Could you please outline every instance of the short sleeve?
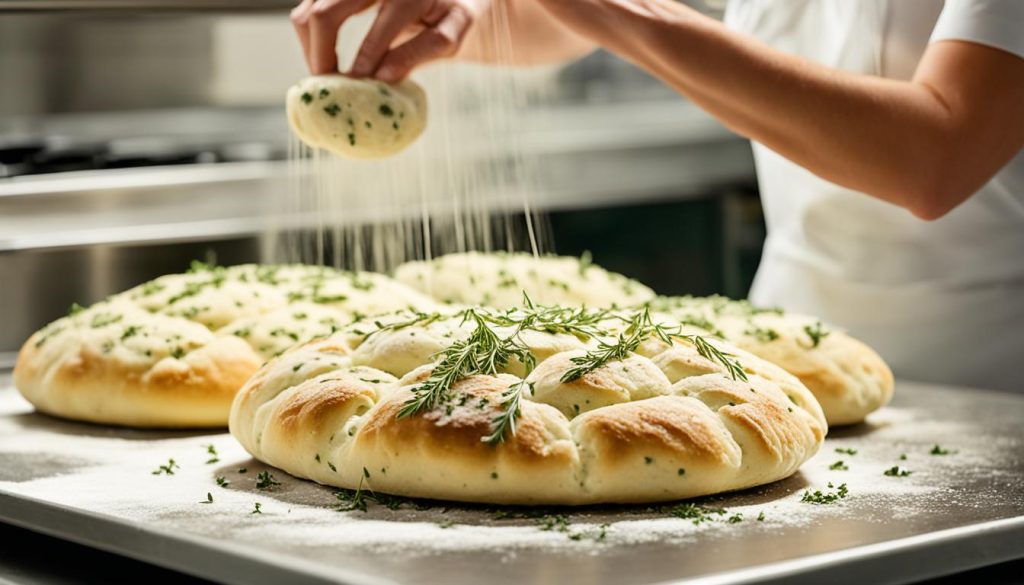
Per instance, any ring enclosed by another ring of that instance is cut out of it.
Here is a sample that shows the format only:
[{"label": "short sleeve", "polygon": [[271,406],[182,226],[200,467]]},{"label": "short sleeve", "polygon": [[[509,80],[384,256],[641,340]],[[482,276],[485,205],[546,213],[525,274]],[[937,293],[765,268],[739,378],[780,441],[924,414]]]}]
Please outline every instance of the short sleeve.
[{"label": "short sleeve", "polygon": [[931,36],[931,42],[947,40],[960,40],[969,41],[1003,50],[1024,58],[1024,0],[946,0],[945,6]]}]

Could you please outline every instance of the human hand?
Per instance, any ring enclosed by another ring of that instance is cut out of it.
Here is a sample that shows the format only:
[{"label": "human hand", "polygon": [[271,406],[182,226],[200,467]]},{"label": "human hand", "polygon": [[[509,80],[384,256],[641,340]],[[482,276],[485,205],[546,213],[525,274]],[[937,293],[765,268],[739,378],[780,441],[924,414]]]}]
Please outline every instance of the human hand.
[{"label": "human hand", "polygon": [[[425,62],[452,56],[457,53],[467,33],[491,0],[381,0],[379,12],[358,53],[349,74],[356,77],[375,77],[387,82],[396,82],[407,76],[412,69]],[[298,35],[308,66],[313,74],[337,73],[338,65],[335,47],[339,30],[349,18],[370,8],[378,0],[304,0],[291,12],[291,19]]]}]

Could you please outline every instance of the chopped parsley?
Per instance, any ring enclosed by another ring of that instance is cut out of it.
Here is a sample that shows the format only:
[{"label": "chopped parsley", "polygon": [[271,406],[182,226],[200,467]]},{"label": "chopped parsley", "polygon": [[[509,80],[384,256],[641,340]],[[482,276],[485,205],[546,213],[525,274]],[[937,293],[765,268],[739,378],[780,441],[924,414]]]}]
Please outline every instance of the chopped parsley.
[{"label": "chopped parsley", "polygon": [[744,331],[744,334],[754,338],[761,342],[767,343],[774,341],[779,338],[778,332],[770,328],[755,327]]},{"label": "chopped parsley", "polygon": [[337,116],[341,112],[341,108],[337,103],[332,103],[323,107],[323,111],[333,118]]},{"label": "chopped parsley", "polygon": [[262,514],[261,503],[255,501],[254,506],[254,507],[250,514]]},{"label": "chopped parsley", "polygon": [[841,470],[845,471],[850,469],[842,460],[838,460],[829,466],[829,470]]},{"label": "chopped parsley", "polygon": [[206,464],[211,464],[219,462],[219,457],[216,449],[213,444],[204,445],[204,446],[209,456],[210,456],[206,462]]},{"label": "chopped parsley", "polygon": [[847,497],[848,493],[847,483],[843,483],[836,487],[830,482],[826,485],[830,490],[834,489],[836,491],[830,491],[822,492],[820,489],[813,492],[806,490],[802,496],[801,502],[819,505],[831,504]]},{"label": "chopped parsley", "polygon": [[838,448],[834,449],[835,453],[850,455],[848,456],[853,456],[858,453],[858,449],[848,448]]},{"label": "chopped parsley", "polygon": [[91,322],[91,328],[100,328],[120,322],[124,316],[110,313],[99,313],[94,316]]},{"label": "chopped parsley", "polygon": [[281,485],[280,482],[276,481],[273,475],[268,471],[263,471],[258,474],[256,484],[255,484],[258,489],[267,489],[277,485]]},{"label": "chopped parsley", "polygon": [[180,467],[173,458],[169,459],[167,464],[161,465],[155,470],[151,472],[154,475],[174,475],[174,469],[180,469]]},{"label": "chopped parsley", "polygon": [[390,105],[385,103],[380,105],[379,110],[380,114],[386,117],[392,117],[394,114],[394,112]]},{"label": "chopped parsley", "polygon": [[885,476],[896,477],[906,477],[912,474],[913,472],[899,466],[894,466],[890,468],[885,470],[884,473]]},{"label": "chopped parsley", "polygon": [[696,525],[713,521],[718,517],[723,516],[728,512],[722,508],[711,508],[698,505],[690,502],[686,502],[661,509],[663,512],[677,518],[690,520]]},{"label": "chopped parsley", "polygon": [[198,502],[201,504],[212,504],[214,500],[213,499],[212,494],[208,491],[206,500]]},{"label": "chopped parsley", "polygon": [[943,448],[939,445],[935,444],[929,453],[934,456],[943,456],[957,453],[957,451]]},{"label": "chopped parsley", "polygon": [[810,339],[812,348],[816,348],[824,338],[828,336],[831,332],[825,329],[820,321],[817,321],[813,326],[809,325],[805,325],[803,329]]},{"label": "chopped parsley", "polygon": [[305,92],[301,95],[301,99],[303,103],[308,105],[309,104],[313,101],[313,96],[310,92]]},{"label": "chopped parsley", "polygon": [[225,477],[221,476],[217,476],[215,479],[216,483],[220,487],[226,488],[230,483]]}]

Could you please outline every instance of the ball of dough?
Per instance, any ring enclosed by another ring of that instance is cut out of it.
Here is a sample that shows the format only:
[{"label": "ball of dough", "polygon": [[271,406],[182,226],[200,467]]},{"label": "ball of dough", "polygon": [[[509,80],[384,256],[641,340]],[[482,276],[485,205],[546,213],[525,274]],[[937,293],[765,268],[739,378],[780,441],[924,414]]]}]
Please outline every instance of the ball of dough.
[{"label": "ball of dough", "polygon": [[338,75],[308,77],[289,89],[286,100],[289,123],[300,139],[310,146],[325,149],[346,157],[364,159],[382,158],[396,154],[403,150],[421,134],[426,124],[427,108],[425,91],[419,85],[408,79],[394,85],[371,79],[359,79]]}]

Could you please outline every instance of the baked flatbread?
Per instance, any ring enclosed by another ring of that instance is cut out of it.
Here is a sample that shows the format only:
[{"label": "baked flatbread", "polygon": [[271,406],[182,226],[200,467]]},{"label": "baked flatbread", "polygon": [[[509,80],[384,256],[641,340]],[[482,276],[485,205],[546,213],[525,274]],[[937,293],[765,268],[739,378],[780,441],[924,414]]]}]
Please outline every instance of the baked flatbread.
[{"label": "baked flatbread", "polygon": [[[254,457],[300,477],[335,486],[407,496],[505,504],[577,504],[667,501],[745,488],[781,479],[791,474],[821,446],[827,427],[818,403],[798,379],[776,366],[719,340],[674,335],[672,325],[658,329],[646,311],[572,313],[573,309],[526,307],[518,310],[466,309],[455,313],[409,313],[381,323],[353,344],[351,332],[297,347],[264,365],[235,397],[229,430]],[[707,359],[707,371],[684,373],[671,364]]]},{"label": "baked flatbread", "polygon": [[225,268],[196,264],[188,273],[163,276],[49,324],[22,346],[15,369],[15,385],[40,411],[77,420],[140,427],[224,427],[235,391],[266,361],[293,346],[337,332],[371,315],[399,310],[434,308],[435,302],[381,274],[357,273],[303,265],[243,265]]},{"label": "baked flatbread", "polygon": [[874,350],[836,327],[824,324],[818,318],[771,309],[758,308],[745,301],[736,301],[722,297],[660,297],[650,305],[672,320],[724,338],[739,347],[780,366],[800,379],[811,391],[820,403],[830,426],[854,424],[863,421],[867,415],[888,403],[894,393],[894,379],[891,370]]},{"label": "baked flatbread", "polygon": [[775,363],[800,378],[819,400],[830,425],[845,425],[863,421],[867,415],[888,403],[894,391],[893,375],[881,357],[869,347],[840,330],[812,317],[758,308],[745,301],[735,301],[722,297],[655,297],[651,290],[623,276],[608,272],[590,262],[588,258],[554,257],[535,258],[525,254],[485,254],[476,252],[438,257],[431,262],[409,262],[395,270],[397,279],[446,303],[467,303],[498,307],[517,306],[524,291],[536,302],[595,307],[650,305],[665,318],[692,328],[693,332],[718,336],[762,358]]},{"label": "baked flatbread", "polygon": [[608,271],[592,263],[586,257],[544,256],[538,258],[526,253],[490,253],[468,252],[442,256],[429,261],[406,262],[395,270],[395,280],[429,295],[441,303],[479,305],[503,308],[520,306],[525,291],[535,303],[541,304],[598,307],[622,307],[636,305],[654,298],[654,292],[643,284],[619,274]]}]

